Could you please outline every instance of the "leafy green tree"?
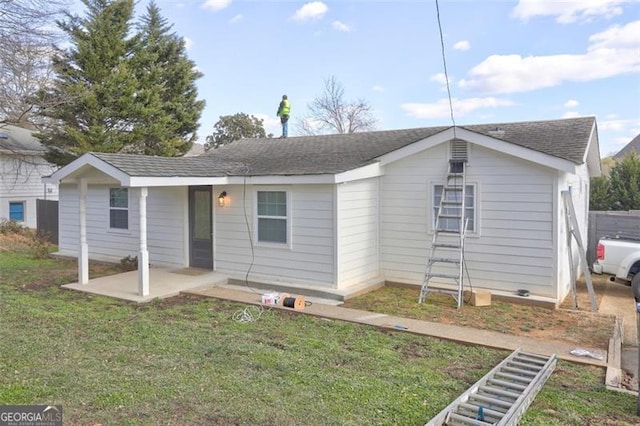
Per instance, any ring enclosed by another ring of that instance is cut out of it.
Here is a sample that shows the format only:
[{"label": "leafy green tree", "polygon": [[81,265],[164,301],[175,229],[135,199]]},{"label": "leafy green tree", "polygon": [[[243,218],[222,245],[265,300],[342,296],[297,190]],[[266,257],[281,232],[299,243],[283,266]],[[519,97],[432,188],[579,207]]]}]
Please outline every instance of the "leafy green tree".
[{"label": "leafy green tree", "polygon": [[589,209],[595,211],[606,211],[611,209],[611,199],[609,190],[610,186],[608,178],[605,176],[592,178],[590,182],[590,192]]},{"label": "leafy green tree", "polygon": [[609,192],[613,210],[640,210],[640,157],[634,152],[632,152],[620,161],[611,169],[609,177]]},{"label": "leafy green tree", "polygon": [[[267,137],[265,130],[263,126],[263,120],[252,115],[250,116],[244,113],[237,113],[233,115],[220,116],[220,120],[214,125],[214,131],[212,135],[207,136],[205,147],[206,150],[218,148],[233,141],[244,138],[263,138]],[[270,133],[268,137],[274,137]]]},{"label": "leafy green tree", "polygon": [[188,59],[183,39],[171,31],[172,27],[160,13],[160,9],[152,1],[147,7],[146,13],[141,19],[136,47],[132,58],[133,70],[140,88],[136,93],[136,108],[134,114],[137,120],[135,130],[135,144],[126,151],[143,154],[167,156],[180,156],[185,154],[191,147],[197,136],[198,121],[205,103],[201,100],[197,100],[197,90],[195,81],[203,75],[197,70],[194,62]]}]

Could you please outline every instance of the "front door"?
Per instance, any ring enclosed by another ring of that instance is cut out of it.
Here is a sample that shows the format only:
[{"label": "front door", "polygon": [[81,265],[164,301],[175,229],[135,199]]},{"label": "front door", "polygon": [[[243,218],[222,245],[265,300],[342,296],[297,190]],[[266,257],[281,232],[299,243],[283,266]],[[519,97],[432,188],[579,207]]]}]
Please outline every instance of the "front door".
[{"label": "front door", "polygon": [[193,186],[189,188],[189,222],[190,266],[200,268],[209,269],[213,269],[212,214],[212,186]]}]

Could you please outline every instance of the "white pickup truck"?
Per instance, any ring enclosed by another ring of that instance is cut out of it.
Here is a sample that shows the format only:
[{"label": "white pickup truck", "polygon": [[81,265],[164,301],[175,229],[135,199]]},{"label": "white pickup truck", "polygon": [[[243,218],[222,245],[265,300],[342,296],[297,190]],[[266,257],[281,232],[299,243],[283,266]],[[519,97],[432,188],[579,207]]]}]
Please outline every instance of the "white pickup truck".
[{"label": "white pickup truck", "polygon": [[622,280],[631,283],[636,300],[640,299],[640,238],[620,237],[604,237],[600,239],[597,248],[597,259],[592,267],[592,271],[597,274],[612,274],[611,281]]}]

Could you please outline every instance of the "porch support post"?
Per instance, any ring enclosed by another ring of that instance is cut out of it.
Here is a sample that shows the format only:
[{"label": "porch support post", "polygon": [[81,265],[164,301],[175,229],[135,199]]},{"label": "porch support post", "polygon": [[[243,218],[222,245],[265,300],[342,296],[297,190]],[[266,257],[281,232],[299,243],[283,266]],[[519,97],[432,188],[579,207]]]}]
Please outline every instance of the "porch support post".
[{"label": "porch support post", "polygon": [[139,296],[149,296],[149,256],[147,244],[147,203],[148,187],[141,187],[139,197],[139,216],[140,238],[140,249],[138,257],[138,292]]},{"label": "porch support post", "polygon": [[87,284],[89,280],[88,244],[87,242],[86,218],[88,185],[86,179],[82,178],[81,177],[80,182],[79,216],[80,214],[80,236],[78,256],[78,282],[81,284]]}]

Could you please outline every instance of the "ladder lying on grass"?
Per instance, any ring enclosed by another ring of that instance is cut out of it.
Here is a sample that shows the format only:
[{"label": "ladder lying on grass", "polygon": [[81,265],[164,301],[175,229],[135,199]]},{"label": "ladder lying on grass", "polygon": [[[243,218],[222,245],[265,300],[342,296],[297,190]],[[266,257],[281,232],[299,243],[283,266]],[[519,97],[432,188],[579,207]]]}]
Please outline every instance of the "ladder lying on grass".
[{"label": "ladder lying on grass", "polygon": [[502,426],[511,425],[516,425],[555,368],[557,359],[556,355],[547,356],[523,352],[520,348],[509,356],[430,421],[425,426],[458,425],[469,425],[473,426],[496,425]]}]

